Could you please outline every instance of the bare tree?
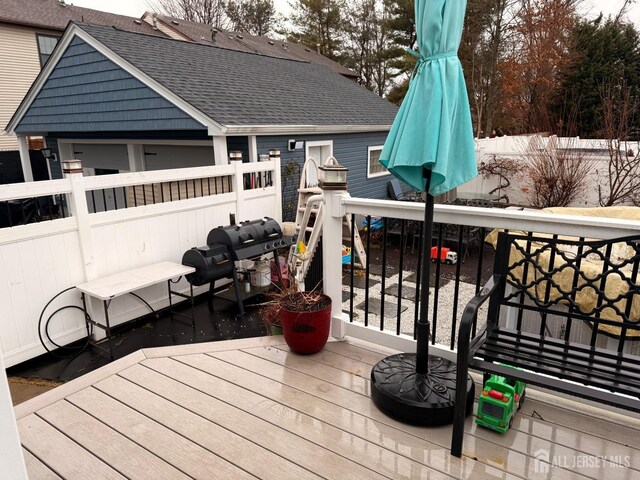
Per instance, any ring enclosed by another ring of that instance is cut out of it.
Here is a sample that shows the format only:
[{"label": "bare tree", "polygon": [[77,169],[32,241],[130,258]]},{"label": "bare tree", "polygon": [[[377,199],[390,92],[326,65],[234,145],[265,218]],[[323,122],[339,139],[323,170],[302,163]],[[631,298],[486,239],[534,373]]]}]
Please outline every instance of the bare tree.
[{"label": "bare tree", "polygon": [[635,3],[636,3],[636,0],[624,0],[619,12],[616,16],[614,22],[616,23],[620,23],[628,12],[629,8]]},{"label": "bare tree", "polygon": [[510,202],[507,190],[511,185],[511,181],[522,169],[521,163],[514,159],[507,157],[502,157],[494,155],[490,161],[486,162],[481,162],[477,171],[486,178],[494,177],[498,177],[498,186],[491,190],[488,194],[492,195],[498,193],[500,200],[505,200],[506,204]]},{"label": "bare tree", "polygon": [[608,152],[607,168],[603,175],[598,176],[600,181],[598,186],[599,202],[601,206],[609,206],[630,202],[636,205],[640,204],[640,141],[631,141],[634,135],[638,136],[637,117],[640,105],[637,93],[622,79],[616,85],[605,85],[601,87],[600,92],[602,101],[603,121],[603,130],[605,134]]},{"label": "bare tree", "polygon": [[546,147],[541,137],[535,136],[531,142],[524,156],[528,163],[526,185],[526,190],[530,203],[537,208],[558,207],[567,207],[572,203],[585,191],[588,176],[591,171],[591,162],[588,154],[579,147],[578,138],[570,139],[562,145],[559,144],[557,137],[551,137]]},{"label": "bare tree", "polygon": [[229,21],[226,12],[226,4],[225,0],[147,0],[148,7],[152,10],[172,17],[205,24],[218,28],[225,29],[229,28]]}]

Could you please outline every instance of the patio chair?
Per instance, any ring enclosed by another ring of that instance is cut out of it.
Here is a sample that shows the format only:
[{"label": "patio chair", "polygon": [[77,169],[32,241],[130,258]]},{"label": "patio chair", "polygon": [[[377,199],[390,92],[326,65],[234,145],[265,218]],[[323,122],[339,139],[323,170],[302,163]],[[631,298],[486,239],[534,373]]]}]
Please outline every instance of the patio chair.
[{"label": "patio chair", "polygon": [[396,201],[422,201],[421,199],[420,192],[412,191],[403,191],[399,180],[395,178],[388,181],[387,186],[387,195],[389,199]]}]

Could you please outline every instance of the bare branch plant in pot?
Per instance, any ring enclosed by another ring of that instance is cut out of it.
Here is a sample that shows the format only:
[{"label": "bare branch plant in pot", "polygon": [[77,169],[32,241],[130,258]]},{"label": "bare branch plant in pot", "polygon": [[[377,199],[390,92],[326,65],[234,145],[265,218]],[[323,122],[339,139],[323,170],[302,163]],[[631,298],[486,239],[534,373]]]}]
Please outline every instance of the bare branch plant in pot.
[{"label": "bare branch plant in pot", "polygon": [[313,354],[321,350],[327,342],[330,330],[331,318],[331,298],[324,294],[316,291],[304,292],[295,291],[295,288],[286,288],[271,294],[269,301],[265,303],[261,309],[260,313],[269,333],[277,335],[277,328],[281,327],[286,343],[293,352],[300,354]]}]

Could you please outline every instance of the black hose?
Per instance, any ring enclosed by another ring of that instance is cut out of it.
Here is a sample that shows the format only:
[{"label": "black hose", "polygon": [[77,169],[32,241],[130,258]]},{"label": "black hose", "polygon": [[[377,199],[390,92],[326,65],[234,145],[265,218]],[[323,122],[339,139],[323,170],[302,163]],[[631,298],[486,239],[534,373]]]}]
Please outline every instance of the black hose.
[{"label": "black hose", "polygon": [[[58,349],[63,350],[70,350],[74,353],[67,355],[61,355],[48,348],[43,338],[42,331],[42,323],[44,315],[47,309],[53,301],[63,294],[77,287],[73,286],[60,292],[50,299],[41,312],[38,323],[38,335],[41,343],[47,352],[59,359],[73,359],[82,353],[90,344],[93,331],[93,326],[91,318],[87,312],[82,308],[76,305],[69,305],[61,307],[52,313],[47,319],[44,326],[44,333],[48,341]],[[82,311],[85,316],[85,323],[87,331],[87,341],[81,345],[73,347],[63,346],[56,343],[49,334],[49,325],[54,316],[65,309],[77,309]]]}]

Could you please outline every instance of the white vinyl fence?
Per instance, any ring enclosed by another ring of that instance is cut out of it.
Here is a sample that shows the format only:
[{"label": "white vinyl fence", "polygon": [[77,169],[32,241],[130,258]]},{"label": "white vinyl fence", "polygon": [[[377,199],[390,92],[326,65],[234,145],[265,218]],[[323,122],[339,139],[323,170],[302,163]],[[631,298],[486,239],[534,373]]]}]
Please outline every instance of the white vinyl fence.
[{"label": "white vinyl fence", "polygon": [[[281,185],[279,161],[225,165],[88,177],[71,173],[65,179],[0,186],[0,203],[8,203],[35,197],[56,196],[57,202],[62,197],[69,214],[66,218],[44,219],[40,222],[0,229],[0,352],[6,368],[46,352],[38,336],[38,320],[43,308],[58,292],[89,280],[162,261],[180,262],[183,253],[189,248],[205,244],[208,232],[214,227],[229,224],[229,214],[235,214],[237,221],[269,216],[281,221]],[[56,343],[63,345],[86,336],[85,323],[81,311],[67,309],[54,316],[48,332]],[[126,296],[114,300],[110,313],[112,326],[148,313],[148,309],[133,297]],[[129,200],[117,209],[93,213],[90,191],[99,198],[108,192],[125,192]],[[139,294],[156,309],[167,305],[166,284],[143,289]],[[46,318],[57,309],[67,305],[80,305],[80,294],[73,289],[59,297],[47,309]],[[90,305],[91,315],[99,319],[102,314],[100,305]],[[184,279],[177,289],[187,290],[188,285]],[[135,203],[130,200],[137,195]]]}]

